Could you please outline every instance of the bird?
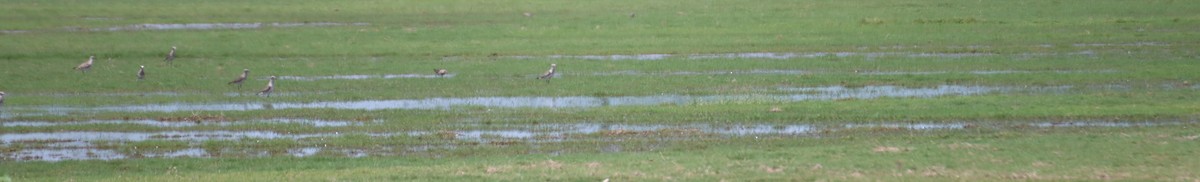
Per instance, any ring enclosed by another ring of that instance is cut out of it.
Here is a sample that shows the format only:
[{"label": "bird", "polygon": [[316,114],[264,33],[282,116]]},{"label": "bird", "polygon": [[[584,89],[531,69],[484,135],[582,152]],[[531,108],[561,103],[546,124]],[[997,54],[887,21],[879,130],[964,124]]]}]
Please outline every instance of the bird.
[{"label": "bird", "polygon": [[243,83],[246,79],[248,77],[249,69],[244,69],[242,74],[239,77],[232,81],[228,82],[228,84],[237,84],[239,89],[241,89]]},{"label": "bird", "polygon": [[143,80],[145,76],[144,65],[140,65],[139,64],[140,68],[137,74],[138,80],[138,81],[142,81]]},{"label": "bird", "polygon": [[439,76],[440,77],[446,74],[448,70],[444,69],[438,68],[440,69],[433,69],[435,70],[435,74]]},{"label": "bird", "polygon": [[0,91],[0,106],[3,106],[4,100],[4,98],[5,92]]},{"label": "bird", "polygon": [[544,73],[540,76],[539,75],[538,79],[546,79],[548,83],[549,81],[549,79],[553,77],[555,73],[556,64],[552,64],[549,66],[551,66],[549,70]]},{"label": "bird", "polygon": [[274,87],[273,84],[276,78],[276,76],[271,76],[267,85],[266,88],[265,88],[258,93],[258,95],[264,95],[267,97],[269,97],[271,92],[272,92]]},{"label": "bird", "polygon": [[165,58],[164,61],[168,63],[168,64],[172,64],[174,59],[175,59],[176,55],[176,47],[174,46],[172,46],[170,51]]},{"label": "bird", "polygon": [[90,56],[88,60],[81,64],[75,67],[74,69],[82,71],[82,73],[86,73],[92,67],[94,59],[94,56]]}]

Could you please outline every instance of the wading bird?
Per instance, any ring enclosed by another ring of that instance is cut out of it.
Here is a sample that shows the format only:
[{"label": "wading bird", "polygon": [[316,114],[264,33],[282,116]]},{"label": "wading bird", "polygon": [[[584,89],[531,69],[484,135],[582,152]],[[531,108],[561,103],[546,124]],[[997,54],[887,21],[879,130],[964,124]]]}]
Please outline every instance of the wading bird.
[{"label": "wading bird", "polygon": [[269,97],[274,88],[274,84],[273,84],[276,79],[276,76],[271,76],[267,85],[266,88],[265,88],[258,93],[258,95],[264,95],[267,97]]},{"label": "wading bird", "polygon": [[237,84],[239,89],[240,90],[244,81],[245,81],[248,75],[249,71],[248,69],[244,69],[242,74],[239,77],[232,81],[228,82],[228,84]]},{"label": "wading bird", "polygon": [[165,58],[164,61],[168,63],[168,64],[172,64],[174,59],[175,59],[176,55],[176,47],[174,46],[172,46],[170,51]]},{"label": "wading bird", "polygon": [[86,73],[92,67],[94,59],[94,56],[90,56],[88,60],[81,64],[75,67],[74,69],[82,71],[82,73]]},{"label": "wading bird", "polygon": [[445,69],[435,69],[435,74],[439,76],[440,77],[446,74],[447,72],[447,70]]},{"label": "wading bird", "polygon": [[540,76],[539,75],[538,79],[546,79],[548,84],[551,77],[552,78],[554,76],[555,72],[556,64],[551,64],[550,67],[551,65],[550,69]]},{"label": "wading bird", "polygon": [[140,65],[139,64],[140,68],[137,74],[138,81],[142,81],[143,80],[145,76],[144,65]]}]

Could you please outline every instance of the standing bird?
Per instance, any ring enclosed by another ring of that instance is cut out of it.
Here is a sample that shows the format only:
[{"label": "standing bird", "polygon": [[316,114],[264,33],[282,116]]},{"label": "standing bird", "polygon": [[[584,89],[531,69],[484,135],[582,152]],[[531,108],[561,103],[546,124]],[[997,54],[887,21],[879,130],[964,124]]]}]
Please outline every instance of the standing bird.
[{"label": "standing bird", "polygon": [[94,56],[90,56],[88,60],[85,62],[75,67],[75,68],[73,69],[82,71],[82,73],[86,73],[92,67],[94,59]]},{"label": "standing bird", "polygon": [[550,69],[540,76],[539,75],[538,79],[546,79],[548,84],[551,77],[552,78],[556,72],[555,73],[556,64],[551,64],[550,67],[551,65]]},{"label": "standing bird", "polygon": [[269,97],[271,92],[273,91],[274,85],[275,84],[273,84],[276,78],[276,76],[271,76],[267,85],[266,88],[265,88],[258,93],[258,95],[266,95],[266,97]]},{"label": "standing bird", "polygon": [[435,69],[435,74],[439,76],[440,77],[441,77],[447,73],[447,71],[448,70],[444,69],[438,68],[440,69]]},{"label": "standing bird", "polygon": [[3,106],[4,100],[4,98],[5,92],[0,91],[0,106]]},{"label": "standing bird", "polygon": [[140,68],[137,74],[138,81],[143,81],[145,76],[144,65],[140,65],[139,64]]},{"label": "standing bird", "polygon": [[230,82],[227,83],[230,84],[237,84],[239,89],[240,90],[244,81],[245,81],[248,76],[249,70],[250,69],[244,69],[242,74],[237,78],[234,80]]},{"label": "standing bird", "polygon": [[170,51],[165,58],[164,61],[168,63],[168,64],[172,64],[174,59],[175,59],[176,55],[176,47],[174,46],[172,46]]}]

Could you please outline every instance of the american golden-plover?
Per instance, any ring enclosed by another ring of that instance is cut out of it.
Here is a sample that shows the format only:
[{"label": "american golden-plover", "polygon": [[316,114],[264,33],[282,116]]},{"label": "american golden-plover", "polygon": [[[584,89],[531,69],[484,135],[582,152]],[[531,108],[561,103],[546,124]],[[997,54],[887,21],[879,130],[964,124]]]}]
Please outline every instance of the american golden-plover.
[{"label": "american golden-plover", "polygon": [[145,76],[145,67],[144,65],[140,65],[139,64],[140,68],[137,74],[137,77],[139,81],[143,80]]},{"label": "american golden-plover", "polygon": [[164,60],[168,64],[172,64],[176,56],[176,47],[174,46],[172,46],[170,51],[169,52],[166,56]]},{"label": "american golden-plover", "polygon": [[549,79],[553,77],[554,77],[554,68],[558,67],[558,65],[554,65],[554,63],[551,63],[550,68],[546,73],[541,73],[541,77],[538,77],[538,79]]},{"label": "american golden-plover", "polygon": [[82,63],[74,68],[75,70],[79,70],[83,72],[81,73],[86,73],[92,67],[94,59],[94,56],[90,56],[88,60],[83,63]]},{"label": "american golden-plover", "polygon": [[548,83],[550,78],[551,79],[555,74],[556,72],[555,70],[556,68],[556,64],[552,64],[549,66],[551,66],[549,70],[544,73],[540,76],[539,75],[538,79],[546,79]]},{"label": "american golden-plover", "polygon": [[276,76],[271,76],[267,85],[266,88],[265,88],[258,93],[258,95],[265,95],[266,97],[270,97],[271,92],[273,91],[274,85],[274,81],[276,80]]},{"label": "american golden-plover", "polygon": [[448,71],[445,69],[434,69],[435,74],[439,76],[440,77],[446,75]]},{"label": "american golden-plover", "polygon": [[239,89],[240,90],[244,81],[247,79],[249,71],[249,69],[244,69],[242,74],[237,78],[236,79],[229,82],[227,83],[230,84],[237,84]]}]

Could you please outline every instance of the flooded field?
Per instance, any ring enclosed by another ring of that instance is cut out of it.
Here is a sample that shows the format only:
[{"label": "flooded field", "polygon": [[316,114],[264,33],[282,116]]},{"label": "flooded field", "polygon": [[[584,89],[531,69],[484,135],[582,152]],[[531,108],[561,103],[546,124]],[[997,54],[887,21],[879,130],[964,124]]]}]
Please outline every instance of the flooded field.
[{"label": "flooded field", "polygon": [[1027,88],[944,85],[930,88],[910,88],[894,86],[870,86],[851,88],[841,86],[784,88],[776,88],[781,91],[798,92],[793,94],[774,95],[770,94],[754,95],[718,95],[700,96],[678,95],[596,97],[582,96],[560,97],[478,97],[381,100],[347,101],[322,101],[306,103],[290,103],[286,102],[270,103],[194,104],[186,103],[121,106],[79,107],[58,106],[23,108],[23,110],[35,113],[102,112],[168,112],[191,111],[243,111],[252,110],[320,108],[362,110],[405,109],[451,109],[455,107],[470,106],[513,108],[533,107],[538,108],[574,108],[669,104],[682,105],[704,103],[739,102],[792,102],[814,100],[853,99],[867,99],[883,97],[911,97],[922,98],[955,95],[973,95],[999,92],[1028,90],[1033,91],[1062,90],[1070,87]]},{"label": "flooded field", "polygon": [[[476,147],[480,144],[499,144],[490,147],[504,147],[513,145],[551,145],[555,143],[587,141],[609,144],[596,146],[595,150],[610,151],[622,151],[620,143],[628,141],[650,141],[649,145],[670,145],[670,141],[710,138],[743,137],[820,137],[829,132],[859,129],[876,129],[920,131],[933,130],[955,130],[989,128],[1020,128],[1029,127],[1049,129],[1063,127],[1144,127],[1195,124],[1197,121],[1155,122],[1071,121],[1058,122],[1037,122],[1004,124],[942,123],[877,123],[823,124],[695,124],[673,125],[601,124],[593,123],[521,125],[489,125],[490,129],[466,129],[482,126],[477,124],[462,124],[455,127],[465,129],[427,131],[420,130],[389,133],[368,133],[350,132],[328,133],[282,133],[266,131],[174,131],[152,132],[88,132],[12,133],[0,134],[1,147],[18,147],[17,151],[4,153],[0,158],[12,161],[110,160],[141,158],[215,157],[226,156],[258,157],[283,156],[304,157],[322,153],[337,157],[390,156],[397,155],[428,155],[432,148],[438,151],[451,150],[461,147]],[[396,146],[377,146],[373,147],[357,146],[319,146],[290,148],[283,152],[272,152],[266,148],[204,148],[205,141],[220,140],[253,143],[260,140],[280,139],[302,141],[317,141],[344,137],[350,135],[366,136],[381,139],[398,136],[441,139]],[[113,149],[105,146],[122,143],[145,141],[185,141],[190,147],[166,150]]]}]

